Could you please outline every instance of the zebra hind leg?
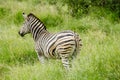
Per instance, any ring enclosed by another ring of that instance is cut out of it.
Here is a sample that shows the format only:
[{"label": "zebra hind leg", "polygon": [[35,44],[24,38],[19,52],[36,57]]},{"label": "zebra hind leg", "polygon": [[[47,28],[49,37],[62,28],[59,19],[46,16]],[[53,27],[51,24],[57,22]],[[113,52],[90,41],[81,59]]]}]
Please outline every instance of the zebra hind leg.
[{"label": "zebra hind leg", "polygon": [[69,58],[63,54],[61,57],[62,63],[65,69],[69,71],[70,69],[70,67]]}]

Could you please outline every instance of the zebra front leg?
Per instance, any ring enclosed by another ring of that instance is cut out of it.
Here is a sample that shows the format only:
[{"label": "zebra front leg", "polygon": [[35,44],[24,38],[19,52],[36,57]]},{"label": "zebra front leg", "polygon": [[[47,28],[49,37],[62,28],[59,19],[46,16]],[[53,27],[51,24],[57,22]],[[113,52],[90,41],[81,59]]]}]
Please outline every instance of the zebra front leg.
[{"label": "zebra front leg", "polygon": [[38,58],[41,63],[44,64],[45,60],[44,62],[45,58],[40,52],[37,52]]}]

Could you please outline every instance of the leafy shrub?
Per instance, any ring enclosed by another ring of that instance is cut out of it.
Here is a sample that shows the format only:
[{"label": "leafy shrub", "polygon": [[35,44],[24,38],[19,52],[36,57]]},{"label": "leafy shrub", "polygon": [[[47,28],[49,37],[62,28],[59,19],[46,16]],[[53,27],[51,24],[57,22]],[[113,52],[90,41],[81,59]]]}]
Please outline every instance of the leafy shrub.
[{"label": "leafy shrub", "polygon": [[72,16],[76,16],[77,17],[84,13],[88,13],[89,6],[90,2],[89,1],[81,0],[66,0],[65,3],[67,3],[67,4],[69,8],[70,13]]},{"label": "leafy shrub", "polygon": [[65,0],[64,2],[68,5],[70,14],[73,16],[78,17],[83,14],[85,14],[89,13],[89,9],[92,7],[96,6],[97,7],[101,7],[111,11],[112,12],[117,16],[114,17],[119,17],[120,19],[120,1],[116,0]]}]

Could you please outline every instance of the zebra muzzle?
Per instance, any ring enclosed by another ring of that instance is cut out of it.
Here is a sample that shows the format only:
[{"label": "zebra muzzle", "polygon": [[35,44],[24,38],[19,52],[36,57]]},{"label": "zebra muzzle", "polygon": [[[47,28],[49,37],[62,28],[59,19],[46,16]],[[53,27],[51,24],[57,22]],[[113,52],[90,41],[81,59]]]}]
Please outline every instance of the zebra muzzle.
[{"label": "zebra muzzle", "polygon": [[24,34],[22,32],[21,34],[19,30],[18,34],[22,37],[24,37]]}]

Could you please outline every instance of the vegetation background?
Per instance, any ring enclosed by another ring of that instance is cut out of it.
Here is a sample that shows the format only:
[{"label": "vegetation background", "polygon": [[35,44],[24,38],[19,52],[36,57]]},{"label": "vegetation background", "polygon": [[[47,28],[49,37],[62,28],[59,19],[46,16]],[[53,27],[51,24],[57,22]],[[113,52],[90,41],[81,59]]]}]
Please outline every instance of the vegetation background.
[{"label": "vegetation background", "polygon": [[[119,80],[120,78],[120,1],[118,0],[0,0],[0,80]],[[42,20],[47,27],[48,30],[53,33],[53,32],[57,32],[65,30],[72,30],[80,34],[81,39],[82,37],[83,46],[80,54],[75,60],[75,61],[71,63],[73,64],[70,72],[66,72],[62,66],[61,61],[59,60],[49,60],[46,64],[42,65],[40,63],[37,57],[37,55],[34,49],[34,42],[31,36],[32,35],[27,35],[23,38],[21,38],[18,34],[18,32],[24,20],[23,21],[22,13],[24,12],[28,14],[31,12],[33,13]]]}]

